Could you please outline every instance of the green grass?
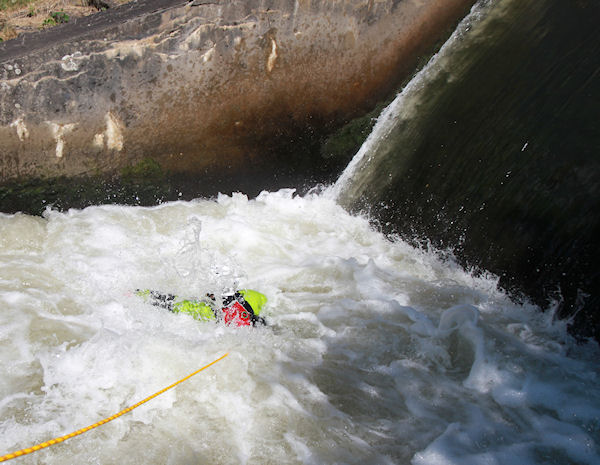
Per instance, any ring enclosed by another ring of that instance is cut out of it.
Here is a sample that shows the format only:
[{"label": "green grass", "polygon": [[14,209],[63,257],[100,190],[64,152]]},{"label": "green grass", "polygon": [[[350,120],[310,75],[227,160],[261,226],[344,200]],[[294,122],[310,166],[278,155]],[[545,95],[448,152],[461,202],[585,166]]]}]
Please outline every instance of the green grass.
[{"label": "green grass", "polygon": [[50,13],[49,17],[43,21],[42,26],[52,26],[63,23],[67,23],[69,20],[69,16],[65,13],[61,11],[60,12],[56,12]]},{"label": "green grass", "polygon": [[36,2],[38,0],[0,0],[0,11],[5,11],[20,8],[22,7]]}]

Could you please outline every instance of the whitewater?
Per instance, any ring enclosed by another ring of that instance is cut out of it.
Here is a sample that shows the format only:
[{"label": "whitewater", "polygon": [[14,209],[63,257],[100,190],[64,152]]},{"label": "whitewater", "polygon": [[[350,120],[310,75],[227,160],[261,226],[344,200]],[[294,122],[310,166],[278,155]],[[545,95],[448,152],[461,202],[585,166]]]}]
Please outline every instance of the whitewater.
[{"label": "whitewater", "polygon": [[[391,137],[394,120],[410,121],[427,111],[422,88],[428,82],[461,70],[446,57],[450,46],[443,48],[380,116],[372,134],[336,184],[300,195],[292,189],[263,193],[252,200],[240,193],[190,201],[167,202],[153,207],[106,205],[60,211],[48,207],[42,216],[0,213],[0,409],[0,456],[89,426],[136,403],[228,353],[223,360],[123,416],[79,436],[10,462],[17,464],[260,464],[487,465],[600,464],[600,349],[594,341],[575,341],[567,332],[567,322],[554,319],[555,302],[543,310],[525,301],[517,302],[499,288],[496,276],[464,269],[453,260],[452,252],[410,245],[398,237],[383,235],[365,215],[351,214],[340,205],[353,189],[379,183],[366,177],[385,162],[372,156]],[[151,289],[189,299],[238,288],[254,289],[266,294],[265,327],[239,328],[195,319],[152,306],[136,295],[136,289]],[[480,17],[477,7],[448,42],[458,46]]]},{"label": "whitewater", "polygon": [[[544,312],[527,303],[515,303],[497,287],[497,278],[472,274],[458,266],[445,254],[413,247],[399,239],[381,234],[362,216],[350,215],[325,191],[298,195],[292,190],[280,190],[249,199],[243,194],[219,195],[217,199],[173,202],[153,207],[99,206],[61,212],[48,208],[42,217],[0,214],[0,355],[4,369],[0,384],[0,455],[84,428],[139,401],[228,352],[228,357],[182,384],[120,418],[63,443],[13,461],[26,464],[200,464],[600,464],[598,446],[600,423],[599,349],[595,343],[576,344],[566,332],[565,323],[554,321],[551,308]],[[235,287],[262,291],[269,299],[263,313],[268,327],[244,328],[204,323],[148,305],[132,291],[142,287],[191,297]]]}]

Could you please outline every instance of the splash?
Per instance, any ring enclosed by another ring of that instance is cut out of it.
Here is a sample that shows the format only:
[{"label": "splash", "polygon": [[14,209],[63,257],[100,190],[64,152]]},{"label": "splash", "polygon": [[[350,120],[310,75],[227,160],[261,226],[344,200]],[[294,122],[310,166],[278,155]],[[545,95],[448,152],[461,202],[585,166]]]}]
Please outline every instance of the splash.
[{"label": "splash", "polygon": [[[427,463],[590,464],[598,462],[600,386],[597,359],[600,350],[593,344],[578,346],[570,340],[563,326],[531,305],[517,305],[496,289],[494,277],[474,277],[455,264],[374,231],[366,219],[350,215],[325,195],[298,196],[288,190],[262,194],[254,201],[241,194],[191,202],[174,202],[151,208],[103,206],[65,212],[47,211],[44,218],[16,215],[0,215],[0,355],[7,368],[0,384],[0,450],[7,453],[86,426],[142,399],[225,352],[231,355],[215,370],[157,398],[126,415],[80,437],[37,453],[32,463],[60,464],[66,461],[130,464],[157,463],[304,463]],[[149,306],[129,291],[143,286],[188,295],[231,280],[234,274],[240,286],[263,291],[270,299],[263,312],[270,325],[263,328],[237,328],[202,322]],[[227,279],[211,277],[212,265],[232,267]]]}]

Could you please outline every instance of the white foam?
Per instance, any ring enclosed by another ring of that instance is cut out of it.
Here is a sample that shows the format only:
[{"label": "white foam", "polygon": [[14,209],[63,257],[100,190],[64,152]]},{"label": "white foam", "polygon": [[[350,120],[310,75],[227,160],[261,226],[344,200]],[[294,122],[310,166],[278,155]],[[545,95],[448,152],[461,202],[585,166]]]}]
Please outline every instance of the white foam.
[{"label": "white foam", "polygon": [[[296,196],[288,189],[249,200],[244,195],[221,196],[215,201],[174,202],[151,208],[106,206],[60,213],[48,210],[43,218],[0,215],[3,260],[0,269],[0,354],[6,369],[0,385],[0,451],[7,452],[62,435],[95,422],[141,400],[229,351],[231,356],[121,418],[38,454],[29,463],[128,463],[453,463],[597,463],[600,388],[596,344],[578,349],[559,325],[529,305],[517,306],[495,288],[495,278],[475,277],[435,255],[387,238],[371,229],[366,219],[351,216],[324,195]],[[264,311],[269,327],[246,329],[206,324],[147,305],[131,292],[137,288],[149,288],[191,296],[235,284],[263,291],[270,299]],[[24,242],[23,225],[32,225]]]}]

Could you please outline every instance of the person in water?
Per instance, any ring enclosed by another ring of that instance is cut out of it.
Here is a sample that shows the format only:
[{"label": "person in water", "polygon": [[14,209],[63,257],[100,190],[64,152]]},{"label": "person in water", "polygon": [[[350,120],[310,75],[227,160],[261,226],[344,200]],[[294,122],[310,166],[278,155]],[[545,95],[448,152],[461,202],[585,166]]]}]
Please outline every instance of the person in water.
[{"label": "person in water", "polygon": [[218,305],[214,294],[207,294],[205,299],[195,299],[191,300],[181,299],[172,294],[164,294],[151,290],[136,290],[136,294],[150,301],[152,305],[166,309],[174,313],[187,313],[197,320],[208,321],[224,321],[225,325],[245,326],[266,325],[266,320],[258,315],[267,301],[267,297],[258,291],[244,289],[223,295],[222,305]]}]

